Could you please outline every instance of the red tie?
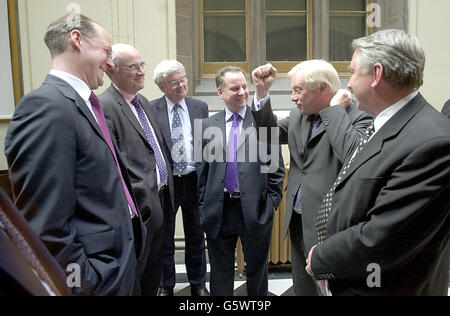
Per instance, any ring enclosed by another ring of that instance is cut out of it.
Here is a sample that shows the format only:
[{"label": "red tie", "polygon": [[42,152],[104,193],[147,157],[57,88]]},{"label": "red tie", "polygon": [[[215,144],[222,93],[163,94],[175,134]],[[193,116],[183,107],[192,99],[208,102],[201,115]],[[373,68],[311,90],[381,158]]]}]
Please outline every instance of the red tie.
[{"label": "red tie", "polygon": [[127,187],[124,180],[118,161],[117,157],[111,138],[107,125],[103,110],[97,97],[93,92],[89,99],[91,103],[93,111],[97,119],[99,126],[110,149],[114,156],[118,172],[120,176],[123,186],[128,203],[131,209],[136,216],[138,216],[138,213],[134,204],[133,200]]}]

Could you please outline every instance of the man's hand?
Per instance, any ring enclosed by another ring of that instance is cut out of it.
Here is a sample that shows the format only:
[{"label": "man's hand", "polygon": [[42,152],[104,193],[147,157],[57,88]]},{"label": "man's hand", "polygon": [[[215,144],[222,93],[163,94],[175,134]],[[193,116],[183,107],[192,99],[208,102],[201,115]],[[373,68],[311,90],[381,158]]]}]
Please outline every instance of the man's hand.
[{"label": "man's hand", "polygon": [[275,81],[277,76],[277,70],[271,63],[264,65],[257,68],[252,72],[252,77],[255,88],[255,93],[257,100],[261,100],[268,94],[271,87]]},{"label": "man's hand", "polygon": [[[312,255],[317,245],[310,250],[308,257],[306,261],[306,267],[305,269],[308,274],[313,277],[314,277],[314,275],[312,271],[311,264]],[[327,296],[326,285],[326,284],[325,280],[316,280],[317,283],[322,295]]]},{"label": "man's hand", "polygon": [[350,91],[344,89],[340,89],[333,98],[330,103],[330,106],[342,105],[343,106],[347,109],[352,105],[352,95]]}]

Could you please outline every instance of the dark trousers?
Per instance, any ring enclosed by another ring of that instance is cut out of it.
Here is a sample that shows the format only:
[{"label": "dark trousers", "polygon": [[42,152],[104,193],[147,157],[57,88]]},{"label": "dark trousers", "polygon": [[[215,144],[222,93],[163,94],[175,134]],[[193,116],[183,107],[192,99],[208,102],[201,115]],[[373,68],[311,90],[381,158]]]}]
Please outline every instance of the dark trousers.
[{"label": "dark trousers", "polygon": [[247,291],[248,296],[267,296],[268,288],[268,259],[273,226],[272,222],[264,226],[261,231],[256,234],[249,234],[245,228],[243,220],[241,203],[240,199],[232,199],[225,193],[222,224],[221,229],[217,238],[213,239],[207,236],[209,257],[211,266],[211,274],[210,278],[211,286],[211,295],[216,296],[232,296],[234,291],[235,259],[236,244],[239,236],[241,239],[246,267]]},{"label": "dark trousers", "polygon": [[319,295],[320,291],[312,277],[308,275],[305,269],[306,267],[306,260],[309,254],[305,248],[303,239],[302,216],[294,211],[293,212],[290,224],[291,249],[292,255],[292,269],[294,292],[295,296],[315,296]]},{"label": "dark trousers", "polygon": [[161,248],[164,236],[165,224],[168,218],[172,217],[173,212],[171,209],[171,202],[170,193],[168,187],[166,187],[160,194],[160,201],[163,212],[163,223],[157,232],[148,233],[146,243],[144,256],[142,261],[138,263],[138,271],[141,270],[137,275],[134,292],[134,295],[151,296],[156,296],[157,294],[161,278],[162,264],[162,259]]},{"label": "dark trousers", "polygon": [[[197,174],[194,172],[182,177],[174,176],[174,184],[175,194],[174,198],[175,204],[175,213],[181,206],[185,239],[185,262],[188,280],[192,287],[196,289],[204,288],[206,280],[206,267],[205,240],[203,231],[200,222],[199,205],[197,195]],[[163,241],[162,248],[162,274],[160,286],[171,289],[176,285],[176,275],[174,258],[175,250],[175,243],[174,239],[176,214],[174,214],[168,219],[165,225],[166,231]]]}]

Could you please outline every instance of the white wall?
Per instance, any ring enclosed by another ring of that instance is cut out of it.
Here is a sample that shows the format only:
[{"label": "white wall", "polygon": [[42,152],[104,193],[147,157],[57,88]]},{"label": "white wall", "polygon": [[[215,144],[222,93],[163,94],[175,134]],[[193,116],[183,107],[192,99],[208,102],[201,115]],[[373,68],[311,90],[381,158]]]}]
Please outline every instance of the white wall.
[{"label": "white wall", "polygon": [[[176,58],[175,0],[78,0],[76,2],[68,0],[19,0],[18,4],[24,80],[25,94],[39,87],[47,74],[51,66],[50,54],[43,41],[46,29],[50,23],[74,9],[91,18],[105,28],[111,35],[113,44],[121,42],[128,43],[138,48],[148,64],[146,86],[142,93],[150,99],[159,97],[161,93],[152,80],[152,73],[154,68],[162,59],[171,58]],[[100,93],[110,85],[106,79],[104,87],[99,89],[96,93]]]},{"label": "white wall", "polygon": [[420,91],[424,96],[434,107],[440,111],[447,100],[450,99],[450,26],[448,16],[450,12],[450,1],[446,0],[410,0],[409,34],[410,33],[418,37],[425,50],[427,60],[426,64],[425,73],[424,84]]}]

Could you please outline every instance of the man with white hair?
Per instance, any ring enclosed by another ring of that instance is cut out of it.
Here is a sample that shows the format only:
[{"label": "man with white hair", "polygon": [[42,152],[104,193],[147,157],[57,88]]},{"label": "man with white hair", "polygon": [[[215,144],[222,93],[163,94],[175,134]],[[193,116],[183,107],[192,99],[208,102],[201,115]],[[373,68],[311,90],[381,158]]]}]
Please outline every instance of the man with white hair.
[{"label": "man with white hair", "polygon": [[309,253],[307,271],[318,280],[322,288],[333,295],[440,295],[447,296],[448,286],[450,219],[450,125],[448,120],[429,104],[417,90],[422,86],[425,63],[425,54],[417,38],[399,30],[384,30],[354,41],[353,46],[355,51],[351,65],[352,74],[348,86],[354,92],[360,108],[374,116],[375,120],[367,131],[367,135],[356,151],[350,154],[340,174],[324,199],[318,214],[317,226],[319,243]]},{"label": "man with white hair", "polygon": [[[295,295],[302,296],[313,296],[319,293],[314,281],[305,271],[305,262],[310,249],[317,243],[317,237],[315,225],[317,213],[324,193],[330,188],[343,164],[347,153],[352,150],[359,142],[372,117],[357,109],[346,91],[339,90],[341,86],[338,74],[332,65],[322,60],[310,60],[297,65],[289,72],[292,88],[292,95],[291,99],[298,107],[290,113],[289,117],[278,122],[280,133],[280,143],[289,145],[291,155],[286,198],[286,212],[284,234],[286,239],[289,228],[292,246],[292,269]],[[269,81],[273,83],[276,79],[277,70],[269,64],[258,68],[252,73],[255,86],[265,86],[270,89],[271,84],[263,85]],[[258,88],[255,97],[262,105],[266,102],[259,114],[269,118],[266,112],[271,112],[271,106],[267,89],[263,95],[258,95]],[[266,126],[270,123],[266,120],[261,122],[260,116],[254,115],[258,126]],[[342,129],[346,131],[345,135],[338,133],[336,129]]]},{"label": "man with white hair", "polygon": [[188,279],[191,287],[191,296],[205,296],[209,294],[205,288],[206,276],[206,263],[204,234],[200,225],[199,202],[198,202],[196,170],[198,166],[194,161],[194,134],[195,121],[209,117],[208,105],[200,100],[187,97],[188,91],[188,81],[185,67],[179,62],[175,60],[165,60],[158,64],[154,71],[154,81],[164,95],[160,98],[150,102],[150,108],[161,129],[165,145],[170,149],[172,162],[174,187],[175,194],[174,199],[174,208],[175,212],[166,222],[166,231],[162,248],[163,265],[162,270],[161,285],[158,296],[171,296],[176,282],[174,255],[175,251],[175,214],[181,206],[186,247],[185,260]]},{"label": "man with white hair", "polygon": [[137,49],[127,44],[117,44],[112,47],[112,60],[114,64],[106,70],[113,83],[99,98],[103,106],[109,129],[116,140],[122,155],[125,159],[125,164],[130,178],[131,186],[144,222],[148,231],[143,259],[138,262],[137,280],[135,284],[135,295],[156,296],[161,276],[161,255],[160,251],[163,237],[164,219],[171,216],[173,212],[173,186],[172,173],[170,165],[170,154],[163,141],[163,137],[157,122],[151,114],[148,100],[138,92],[144,88],[145,82],[145,62]]}]

